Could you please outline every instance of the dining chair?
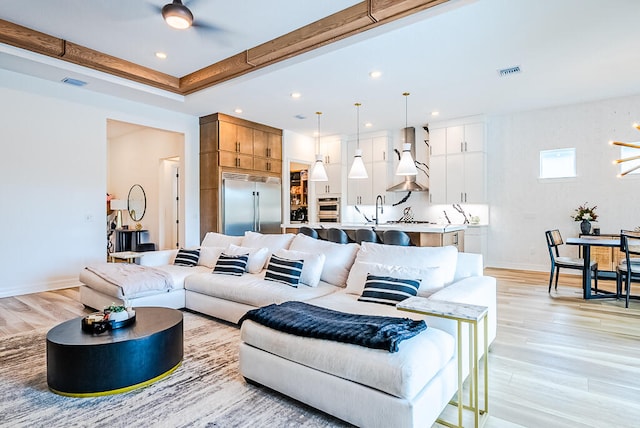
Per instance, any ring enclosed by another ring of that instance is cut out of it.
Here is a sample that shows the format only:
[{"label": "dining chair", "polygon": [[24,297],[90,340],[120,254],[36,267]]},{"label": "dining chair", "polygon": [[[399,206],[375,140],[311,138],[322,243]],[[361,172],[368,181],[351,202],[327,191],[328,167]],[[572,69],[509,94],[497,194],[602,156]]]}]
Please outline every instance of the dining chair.
[{"label": "dining chair", "polygon": [[348,235],[343,230],[335,228],[330,228],[327,233],[327,240],[337,243],[344,244],[348,243],[349,239],[348,240]]},{"label": "dining chair", "polygon": [[[559,272],[560,268],[579,270],[584,270],[584,259],[560,256],[558,247],[564,244],[562,237],[558,229],[545,231],[545,234],[551,261],[551,267],[548,291],[550,294],[555,272],[555,290],[557,290]],[[592,272],[592,276],[594,279],[596,294],[598,290],[598,264],[594,261],[590,261],[589,268]]]},{"label": "dining chair", "polygon": [[373,229],[368,229],[364,228],[362,229],[357,229],[355,234],[356,242],[359,244],[363,242],[371,242],[375,243],[380,242],[376,233]]},{"label": "dining chair", "polygon": [[622,230],[620,236],[620,249],[625,255],[624,259],[620,261],[616,270],[617,276],[616,291],[619,296],[622,291],[622,282],[624,279],[626,292],[625,295],[625,309],[629,306],[631,283],[633,281],[640,281],[640,258],[632,256],[640,256],[640,232],[632,231]]},{"label": "dining chair", "polygon": [[410,237],[406,232],[398,230],[384,230],[382,239],[384,244],[404,246],[410,246]]},{"label": "dining chair", "polygon": [[307,236],[311,237],[315,239],[318,239],[319,235],[318,235],[317,231],[311,228],[306,226],[303,226],[299,228],[299,233],[301,233]]}]

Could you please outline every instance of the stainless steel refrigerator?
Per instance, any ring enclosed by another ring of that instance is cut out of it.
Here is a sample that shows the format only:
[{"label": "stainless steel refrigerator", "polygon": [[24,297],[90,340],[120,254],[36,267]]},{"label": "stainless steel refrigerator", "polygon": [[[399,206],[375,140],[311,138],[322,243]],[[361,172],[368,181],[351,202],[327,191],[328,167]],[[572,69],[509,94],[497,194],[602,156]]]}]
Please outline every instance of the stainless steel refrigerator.
[{"label": "stainless steel refrigerator", "polygon": [[222,225],[223,234],[241,236],[246,231],[252,231],[264,233],[281,233],[282,214],[281,201],[281,182],[280,178],[231,173],[222,173],[223,184],[222,195],[223,210]]}]

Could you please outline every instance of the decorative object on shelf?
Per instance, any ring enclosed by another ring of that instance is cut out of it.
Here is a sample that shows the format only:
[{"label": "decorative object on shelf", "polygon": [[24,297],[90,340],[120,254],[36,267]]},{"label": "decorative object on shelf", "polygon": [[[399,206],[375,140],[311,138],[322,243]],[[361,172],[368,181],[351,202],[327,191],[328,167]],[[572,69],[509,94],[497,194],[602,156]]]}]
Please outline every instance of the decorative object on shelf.
[{"label": "decorative object on shelf", "polygon": [[[610,141],[609,144],[622,147],[626,147],[634,149],[640,149],[640,145],[632,143],[627,143],[615,141]],[[635,161],[640,160],[640,155],[639,155],[618,159],[612,162],[614,164],[618,164],[631,161]],[[640,163],[638,163],[626,171],[620,173],[617,177],[622,177],[636,170],[640,169]],[[638,130],[640,130],[640,124],[634,122],[633,126]]]},{"label": "decorative object on shelf", "polygon": [[591,231],[591,221],[595,221],[599,216],[595,213],[597,206],[589,207],[586,201],[584,204],[579,206],[575,211],[575,214],[571,217],[576,221],[580,221],[580,228],[582,234],[589,234]]},{"label": "decorative object on shelf", "polygon": [[110,305],[101,312],[96,312],[85,316],[82,320],[82,330],[89,333],[95,334],[99,334],[109,330],[127,327],[135,322],[135,311],[133,308],[120,305]]},{"label": "decorative object on shelf", "polygon": [[405,142],[403,145],[403,150],[401,158],[396,171],[396,175],[417,175],[417,169],[414,161],[411,155],[411,144],[406,142],[407,141],[407,137],[406,133],[408,128],[408,97],[410,93],[404,91],[403,96],[405,96]]},{"label": "decorative object on shelf", "polygon": [[123,224],[122,219],[122,211],[128,209],[128,205],[126,200],[118,199],[110,199],[110,206],[111,210],[116,211],[115,224],[115,228],[118,229],[122,228]]},{"label": "decorative object on shelf", "polygon": [[328,181],[328,177],[323,163],[323,156],[320,152],[320,117],[322,114],[322,112],[316,112],[318,123],[317,137],[316,148],[316,160],[313,166],[309,176],[309,181]]},{"label": "decorative object on shelf", "polygon": [[355,151],[354,158],[348,177],[348,178],[353,179],[367,179],[368,175],[362,157],[362,151],[359,145],[359,110],[362,103],[355,103],[357,110],[357,147]]}]

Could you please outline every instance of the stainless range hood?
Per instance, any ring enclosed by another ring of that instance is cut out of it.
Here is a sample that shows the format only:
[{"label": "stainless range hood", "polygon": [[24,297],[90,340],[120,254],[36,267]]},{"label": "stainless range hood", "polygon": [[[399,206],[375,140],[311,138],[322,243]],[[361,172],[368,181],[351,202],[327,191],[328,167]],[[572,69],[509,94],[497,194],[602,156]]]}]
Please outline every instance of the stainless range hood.
[{"label": "stainless range hood", "polygon": [[[413,176],[404,176],[404,180],[400,183],[393,186],[387,189],[388,192],[405,192],[403,191],[419,192],[428,191],[428,188],[421,185],[416,181],[416,176],[412,175]],[[404,138],[405,142],[411,144],[411,155],[415,162],[416,157],[415,150],[415,127],[409,127],[402,130],[402,135]],[[394,177],[399,177],[401,176],[396,176],[394,171]]]}]

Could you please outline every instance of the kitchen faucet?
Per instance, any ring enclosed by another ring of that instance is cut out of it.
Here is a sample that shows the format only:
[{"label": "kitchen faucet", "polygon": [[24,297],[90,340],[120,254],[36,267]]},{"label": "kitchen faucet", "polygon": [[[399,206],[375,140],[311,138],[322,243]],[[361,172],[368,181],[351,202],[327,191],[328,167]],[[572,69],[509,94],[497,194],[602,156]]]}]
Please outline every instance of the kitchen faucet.
[{"label": "kitchen faucet", "polygon": [[[379,224],[379,220],[378,207],[380,207],[380,213],[381,215],[384,211],[383,210],[383,200],[381,195],[377,195],[376,197],[375,212],[375,224],[377,225]],[[378,202],[380,202],[380,205],[378,205]]]}]

